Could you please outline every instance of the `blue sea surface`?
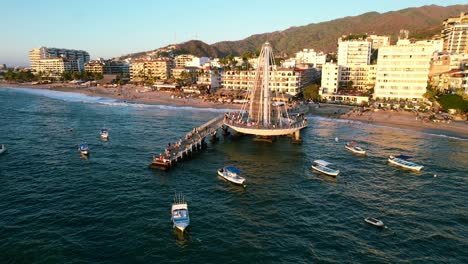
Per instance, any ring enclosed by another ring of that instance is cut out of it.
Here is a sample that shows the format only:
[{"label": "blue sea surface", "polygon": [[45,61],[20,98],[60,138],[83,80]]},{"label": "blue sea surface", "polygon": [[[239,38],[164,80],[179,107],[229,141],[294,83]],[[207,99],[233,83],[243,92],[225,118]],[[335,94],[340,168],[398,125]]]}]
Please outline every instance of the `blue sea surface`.
[{"label": "blue sea surface", "polygon": [[[9,149],[0,158],[0,263],[323,263],[468,263],[468,212],[467,208],[468,140],[461,138],[313,116],[308,116],[310,126],[300,133],[304,144],[296,145],[283,136],[273,143],[255,142],[247,135],[236,138],[227,137],[214,144],[209,143],[207,150],[165,172],[147,168],[154,154],[159,154],[169,142],[175,142],[185,133],[228,110],[143,104],[48,90],[0,88],[0,142]],[[170,222],[170,209],[174,193],[183,193],[189,204],[191,226],[186,234],[175,233]],[[218,178],[216,169],[227,165],[234,165],[242,171],[247,180],[247,188],[238,187]],[[403,154],[413,156],[413,161],[425,166],[421,172],[412,172],[387,164],[388,155]],[[335,179],[313,172],[310,166],[316,158],[332,162],[342,173]],[[369,152],[367,156],[356,155],[344,149],[344,144],[353,139]],[[388,228],[379,229],[364,222],[364,218],[370,216],[382,220]],[[88,159],[83,158],[77,150],[78,144],[87,142],[92,150]],[[100,141],[99,132],[104,127],[109,130],[110,141]]]}]

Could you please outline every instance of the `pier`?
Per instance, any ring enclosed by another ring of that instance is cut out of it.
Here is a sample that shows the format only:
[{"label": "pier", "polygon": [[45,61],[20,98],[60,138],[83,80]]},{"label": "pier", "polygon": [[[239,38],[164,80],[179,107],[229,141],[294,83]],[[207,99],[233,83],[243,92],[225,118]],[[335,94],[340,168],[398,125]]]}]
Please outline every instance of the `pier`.
[{"label": "pier", "polygon": [[194,152],[199,152],[207,148],[206,137],[209,136],[211,141],[213,142],[217,141],[217,132],[224,124],[224,115],[220,115],[220,116],[212,119],[206,123],[196,128],[189,132],[175,144],[167,146],[164,153],[158,156],[154,156],[149,168],[155,168],[163,170],[167,170],[176,165],[176,163],[180,162],[192,156]]}]

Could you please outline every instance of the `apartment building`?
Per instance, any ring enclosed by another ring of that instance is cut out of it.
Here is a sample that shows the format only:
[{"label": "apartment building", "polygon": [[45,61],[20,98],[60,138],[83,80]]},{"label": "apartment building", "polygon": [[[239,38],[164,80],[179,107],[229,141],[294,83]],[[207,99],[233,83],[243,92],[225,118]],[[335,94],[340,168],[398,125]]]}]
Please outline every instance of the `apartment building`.
[{"label": "apartment building", "polygon": [[342,66],[338,69],[340,69],[339,75],[338,90],[341,90],[341,88],[351,86],[353,90],[357,90],[359,92],[363,92],[368,90],[374,87],[376,79],[376,75],[377,67],[376,65],[353,65],[351,66]]},{"label": "apartment building", "polygon": [[219,70],[213,70],[210,68],[205,68],[199,75],[197,81],[197,85],[209,87],[207,88],[219,88],[221,85],[221,76],[218,71]]},{"label": "apartment building", "polygon": [[42,59],[35,61],[34,70],[34,71],[39,72],[47,72],[51,74],[51,78],[55,73],[55,77],[59,77],[59,73],[60,74],[64,72],[78,72],[79,68],[77,60],[73,60],[64,58],[50,58],[46,59]]},{"label": "apartment building", "polygon": [[[303,87],[311,82],[314,75],[315,69],[301,69],[279,68],[271,76],[269,86],[272,91],[277,91],[294,96],[301,92]],[[247,90],[254,85],[255,70],[245,70],[243,71],[231,70],[223,72],[221,79],[222,79],[222,86],[227,89],[238,90]]]},{"label": "apartment building", "polygon": [[335,63],[331,62],[332,63],[327,63],[322,66],[321,88],[321,93],[326,94],[332,94],[337,92],[338,90],[338,86],[340,79],[340,66]]},{"label": "apartment building", "polygon": [[367,37],[367,41],[371,42],[372,44],[372,49],[378,49],[381,47],[387,46],[390,45],[390,37],[388,36],[370,35]]},{"label": "apartment building", "polygon": [[310,64],[314,66],[312,67],[318,67],[320,68],[326,61],[326,54],[325,54],[321,52],[317,53],[314,49],[304,49],[301,51],[296,53],[295,60],[295,64]]},{"label": "apartment building", "polygon": [[162,59],[150,60],[145,60],[132,62],[130,66],[130,77],[132,82],[138,82],[150,80],[167,80],[170,76],[170,60],[166,58],[160,58]]},{"label": "apartment building", "polygon": [[[58,70],[64,69],[64,71],[80,72],[84,71],[84,64],[90,61],[90,57],[88,52],[80,50],[65,49],[53,48],[42,47],[38,48],[35,48],[29,51],[29,57],[32,71],[35,72],[43,71],[44,72],[51,72],[62,73],[63,71],[57,72],[57,68]],[[63,61],[58,60],[42,61],[40,60],[58,59],[63,57]],[[48,68],[49,65],[52,68]]]},{"label": "apartment building", "polygon": [[444,51],[451,53],[468,53],[468,13],[462,12],[459,17],[455,17],[449,18],[443,21],[443,29],[441,33],[442,38],[444,42]]},{"label": "apartment building", "polygon": [[174,59],[174,67],[176,68],[185,67],[187,63],[192,63],[190,62],[196,57],[190,54],[183,54],[176,56]]},{"label": "apartment building", "polygon": [[108,60],[109,61],[101,60],[95,60],[89,62],[85,64],[85,71],[89,72],[105,74],[129,74],[130,72],[129,68],[129,64]]},{"label": "apartment building", "polygon": [[441,51],[443,42],[441,40],[421,41],[414,43],[410,43],[408,39],[400,39],[396,45],[389,46],[380,48],[378,56],[376,80],[374,97],[382,99],[401,99],[418,100],[422,99],[427,87],[431,58],[434,52]]},{"label": "apartment building", "polygon": [[354,65],[348,66],[338,65],[334,63],[326,63],[322,68],[321,91],[322,94],[326,94],[341,93],[340,90],[346,90],[349,88],[359,94],[364,93],[375,86],[377,66],[375,65]]},{"label": "apartment building", "polygon": [[338,43],[338,52],[337,65],[365,65],[370,64],[371,53],[372,47],[372,42],[366,39],[358,38],[353,38],[351,34],[350,36],[346,36],[339,38]]}]

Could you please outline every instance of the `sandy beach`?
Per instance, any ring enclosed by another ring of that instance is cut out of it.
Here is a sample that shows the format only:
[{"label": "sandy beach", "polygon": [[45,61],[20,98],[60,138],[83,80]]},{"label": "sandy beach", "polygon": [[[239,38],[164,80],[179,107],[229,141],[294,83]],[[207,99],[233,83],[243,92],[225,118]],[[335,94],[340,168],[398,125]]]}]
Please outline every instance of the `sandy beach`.
[{"label": "sandy beach", "polygon": [[[468,139],[468,125],[467,121],[438,122],[427,122],[418,119],[415,113],[400,111],[399,112],[386,110],[374,111],[369,111],[362,113],[352,111],[354,107],[345,105],[327,104],[310,104],[304,109],[308,109],[308,114],[334,118],[353,120],[385,126],[407,129],[435,134],[440,134]],[[91,96],[99,96],[108,97],[135,102],[181,106],[189,106],[203,108],[234,109],[239,109],[243,106],[241,104],[223,103],[211,100],[207,100],[194,97],[180,97],[171,92],[161,91],[148,91],[144,87],[129,85],[118,87],[107,88],[103,87],[82,87],[77,85],[65,84],[45,84],[37,85],[0,82],[0,87],[23,88],[46,89],[61,91],[82,93]]]},{"label": "sandy beach", "polygon": [[357,120],[362,122],[380,125],[413,130],[417,131],[426,132],[433,134],[437,134],[457,137],[465,139],[468,139],[468,123],[465,121],[459,121],[441,122],[425,121],[417,116],[415,113],[402,111],[384,110],[386,111],[381,110],[377,111],[368,111],[360,114],[360,113],[351,111],[340,116],[341,119]]}]

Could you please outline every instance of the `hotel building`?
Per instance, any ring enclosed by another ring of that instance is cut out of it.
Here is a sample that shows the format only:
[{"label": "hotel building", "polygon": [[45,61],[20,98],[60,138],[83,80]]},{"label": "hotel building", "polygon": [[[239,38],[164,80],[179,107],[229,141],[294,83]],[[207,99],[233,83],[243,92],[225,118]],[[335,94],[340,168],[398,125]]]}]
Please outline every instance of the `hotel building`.
[{"label": "hotel building", "polygon": [[106,74],[128,74],[130,73],[129,66],[128,64],[122,62],[118,62],[109,60],[108,61],[102,60],[94,60],[96,61],[91,61],[85,64],[85,71],[88,72]]},{"label": "hotel building", "polygon": [[213,70],[210,68],[205,68],[199,75],[197,81],[197,85],[204,86],[205,86],[209,88],[219,88],[221,85],[221,76],[218,71],[219,70]]},{"label": "hotel building", "polygon": [[468,53],[468,14],[462,12],[459,17],[454,17],[444,20],[443,25],[443,29],[441,33],[444,44],[444,51],[451,53]]},{"label": "hotel building", "polygon": [[430,64],[433,53],[442,50],[442,40],[424,41],[420,41],[415,43],[411,43],[406,39],[399,39],[397,45],[383,47],[379,49],[374,97],[381,99],[401,99],[418,100],[422,99],[427,87]]},{"label": "hotel building", "polygon": [[157,80],[167,80],[170,76],[170,60],[166,58],[159,58],[161,59],[152,60],[136,61],[131,63],[130,68],[130,77],[132,82],[134,81],[136,82],[150,80],[150,79]]},{"label": "hotel building", "polygon": [[[326,63],[322,68],[322,80],[320,93],[324,99],[329,98],[326,96],[338,93],[354,94],[361,94],[374,87],[376,78],[376,65],[370,65],[370,60],[372,52],[373,43],[376,43],[378,47],[382,47],[388,45],[389,37],[372,35],[368,37],[366,36],[358,36],[351,35],[338,38],[338,63]],[[339,91],[341,90],[349,90],[347,91]]]},{"label": "hotel building", "polygon": [[175,57],[174,61],[175,65],[176,68],[185,67],[187,63],[191,63],[195,56],[194,56],[190,54],[183,54]]},{"label": "hotel building", "polygon": [[[295,95],[301,91],[303,87],[311,82],[314,75],[315,69],[298,69],[282,68],[276,70],[275,74],[270,77],[270,82],[269,84],[272,91],[279,91],[286,94]],[[247,90],[254,85],[255,70],[242,71],[232,70],[223,72],[222,77],[222,84],[223,88],[235,90]]]},{"label": "hotel building", "polygon": [[31,68],[33,72],[48,72],[55,73],[59,74],[65,71],[70,72],[80,72],[84,71],[84,64],[90,61],[90,57],[88,52],[80,50],[63,49],[53,48],[41,47],[39,48],[35,48],[29,52],[29,56],[31,64]]},{"label": "hotel building", "polygon": [[350,36],[347,36],[339,38],[338,43],[338,56],[337,61],[338,65],[365,65],[370,64],[371,53],[372,45],[372,41],[357,39],[348,39]]}]

